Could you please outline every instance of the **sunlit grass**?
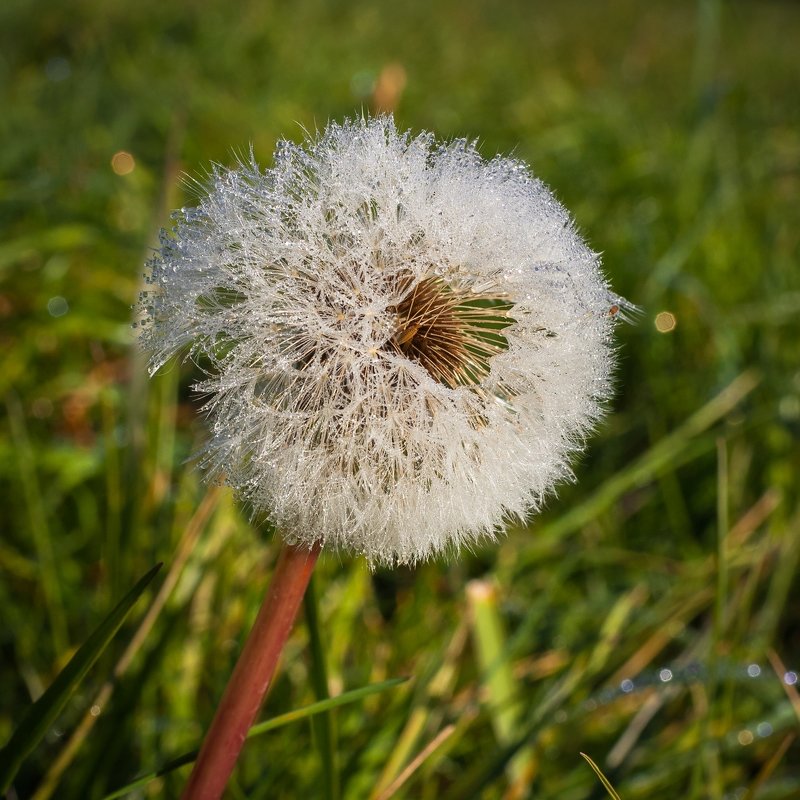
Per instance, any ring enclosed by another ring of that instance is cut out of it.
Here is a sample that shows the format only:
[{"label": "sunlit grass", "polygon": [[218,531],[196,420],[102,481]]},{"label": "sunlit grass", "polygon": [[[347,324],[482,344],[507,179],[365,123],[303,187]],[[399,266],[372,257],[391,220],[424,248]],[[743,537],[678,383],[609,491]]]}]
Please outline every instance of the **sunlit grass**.
[{"label": "sunlit grass", "polygon": [[[316,576],[318,626],[331,697],[390,678],[412,676],[409,682],[336,709],[334,738],[301,721],[248,742],[230,797],[324,797],[323,775],[339,775],[342,797],[485,798],[601,798],[606,791],[579,753],[586,752],[623,798],[793,798],[800,792],[797,682],[800,428],[800,99],[796,63],[800,10],[791,3],[561,3],[321,3],[182,6],[153,0],[40,4],[11,0],[0,9],[0,222],[0,474],[2,481],[0,556],[0,743],[116,603],[155,562],[165,561],[163,571],[17,776],[18,797],[99,798],[197,747],[260,602],[277,551],[268,530],[255,530],[226,490],[204,487],[188,461],[204,435],[189,364],[148,382],[129,324],[144,262],[171,208],[195,202],[181,171],[200,179],[211,160],[228,163],[251,144],[265,162],[276,139],[377,104],[395,103],[399,127],[478,137],[483,154],[513,150],[553,187],[605,264],[615,288],[644,309],[636,325],[623,326],[618,398],[569,484],[530,525],[457,561],[371,574],[360,561],[325,557]],[[299,623],[262,716],[267,719],[310,705],[322,692],[307,626]],[[150,783],[151,796],[178,796],[185,767]],[[491,587],[491,600],[477,616],[470,580]],[[401,75],[403,80],[375,100],[380,75]]]}]

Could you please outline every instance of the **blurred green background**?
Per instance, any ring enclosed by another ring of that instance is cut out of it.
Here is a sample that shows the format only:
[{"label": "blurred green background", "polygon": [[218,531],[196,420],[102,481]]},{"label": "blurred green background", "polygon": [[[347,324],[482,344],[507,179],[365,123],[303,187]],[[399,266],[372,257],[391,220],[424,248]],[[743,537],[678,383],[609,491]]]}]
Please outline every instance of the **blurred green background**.
[{"label": "blurred green background", "polygon": [[[334,694],[398,675],[411,681],[338,710],[323,725],[300,721],[249,743],[230,789],[231,798],[602,798],[606,792],[579,753],[588,752],[626,800],[637,798],[797,798],[800,794],[797,675],[800,670],[800,588],[797,583],[800,510],[800,269],[800,5],[792,2],[497,2],[470,0],[387,2],[253,2],[130,0],[4,1],[0,16],[0,743],[122,594],[156,561],[166,562],[159,578],[18,775],[14,797],[99,798],[199,743],[259,603],[278,549],[269,532],[253,530],[226,490],[206,488],[187,460],[204,437],[188,368],[176,366],[149,382],[130,323],[144,264],[171,209],[194,200],[181,176],[201,178],[212,162],[231,163],[250,147],[268,165],[275,141],[359,112],[394,110],[399,127],[478,139],[482,153],[511,152],[528,161],[572,212],[617,290],[644,310],[636,325],[621,326],[617,398],[568,485],[527,528],[454,561],[371,574],[360,560],[326,556],[317,571],[316,594],[329,691]],[[262,718],[314,702],[315,669],[306,622],[299,622]],[[178,797],[186,767],[134,792],[133,797]],[[116,669],[113,691],[97,692]]]}]

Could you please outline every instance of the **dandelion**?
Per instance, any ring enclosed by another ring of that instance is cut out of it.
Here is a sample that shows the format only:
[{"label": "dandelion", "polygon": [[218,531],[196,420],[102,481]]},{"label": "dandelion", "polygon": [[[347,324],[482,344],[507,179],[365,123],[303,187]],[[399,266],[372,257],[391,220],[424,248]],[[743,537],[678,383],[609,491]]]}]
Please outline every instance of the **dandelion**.
[{"label": "dandelion", "polygon": [[536,508],[556,482],[570,476],[568,458],[594,423],[608,394],[612,358],[611,335],[619,299],[611,295],[596,258],[577,235],[568,214],[520,161],[499,157],[486,163],[467,141],[440,145],[429,135],[398,134],[390,117],[334,125],[302,146],[280,142],[272,169],[263,171],[252,161],[232,170],[214,169],[210,191],[197,208],[181,210],[151,264],[152,290],[143,295],[144,341],[152,352],[152,370],[186,347],[209,374],[196,388],[207,395],[212,432],[201,460],[211,474],[222,475],[258,515],[267,514],[288,541],[363,554],[371,563],[410,563],[496,534],[508,520]]},{"label": "dandelion", "polygon": [[[292,584],[298,603],[317,553],[325,547],[362,555],[373,565],[412,563],[496,536],[508,521],[536,510],[555,483],[570,477],[569,459],[597,420],[609,393],[613,362],[612,329],[626,303],[610,292],[596,256],[580,239],[567,212],[521,162],[501,156],[485,162],[470,142],[439,143],[429,134],[399,133],[390,116],[332,124],[300,146],[280,141],[272,167],[262,171],[252,158],[234,169],[214,168],[209,191],[197,207],[176,213],[174,231],[163,234],[141,302],[144,344],[151,350],[153,372],[177,353],[189,353],[207,374],[195,388],[206,395],[211,434],[199,460],[210,475],[220,475],[248,503],[255,518],[268,516],[287,543],[270,596]],[[235,674],[217,716],[241,699],[248,677]],[[274,608],[258,616],[264,630],[274,632]],[[247,726],[259,708],[260,695],[237,724]]]}]

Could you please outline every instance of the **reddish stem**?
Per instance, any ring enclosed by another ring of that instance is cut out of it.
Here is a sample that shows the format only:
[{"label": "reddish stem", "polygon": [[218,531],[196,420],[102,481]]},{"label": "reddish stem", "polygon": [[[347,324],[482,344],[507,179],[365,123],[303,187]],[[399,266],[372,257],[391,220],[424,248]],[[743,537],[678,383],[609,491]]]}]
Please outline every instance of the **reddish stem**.
[{"label": "reddish stem", "polygon": [[258,712],[275,671],[278,660],[292,627],[319,553],[319,545],[310,550],[285,544],[280,554],[266,597],[236,665],[203,743],[181,800],[217,800],[221,797],[249,730]]}]

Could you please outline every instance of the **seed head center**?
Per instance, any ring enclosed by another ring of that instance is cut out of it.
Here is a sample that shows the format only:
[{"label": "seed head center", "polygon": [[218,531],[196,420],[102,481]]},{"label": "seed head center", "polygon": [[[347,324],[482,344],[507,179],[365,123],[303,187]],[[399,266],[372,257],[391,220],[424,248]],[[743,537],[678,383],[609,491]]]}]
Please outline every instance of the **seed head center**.
[{"label": "seed head center", "polygon": [[508,314],[513,304],[501,298],[453,289],[442,278],[432,277],[419,280],[403,279],[398,282],[400,301],[387,309],[395,316],[395,333],[385,347],[418,363],[426,369],[433,378],[451,388],[478,384],[490,371],[489,358],[508,348],[508,341],[500,332],[514,321]]}]

